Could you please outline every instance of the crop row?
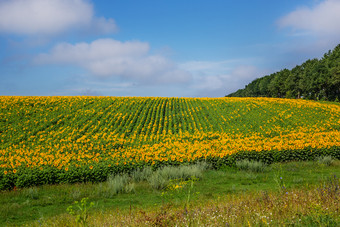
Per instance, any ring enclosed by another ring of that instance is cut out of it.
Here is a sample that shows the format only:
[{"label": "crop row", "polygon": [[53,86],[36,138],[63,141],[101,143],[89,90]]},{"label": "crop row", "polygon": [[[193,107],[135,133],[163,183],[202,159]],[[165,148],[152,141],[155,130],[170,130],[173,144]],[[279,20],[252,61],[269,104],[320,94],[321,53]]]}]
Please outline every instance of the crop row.
[{"label": "crop row", "polygon": [[[176,164],[206,160],[225,160],[232,155],[244,152],[257,153],[299,151],[305,150],[329,152],[334,156],[339,156],[340,138],[340,106],[336,104],[301,100],[258,98],[150,98],[124,97],[0,97],[0,182],[11,176],[16,179],[24,173],[33,169],[42,172],[53,169],[69,174],[76,169],[84,168],[91,171],[99,166],[105,166],[113,171],[151,165]],[[12,186],[17,184],[10,180]]]}]

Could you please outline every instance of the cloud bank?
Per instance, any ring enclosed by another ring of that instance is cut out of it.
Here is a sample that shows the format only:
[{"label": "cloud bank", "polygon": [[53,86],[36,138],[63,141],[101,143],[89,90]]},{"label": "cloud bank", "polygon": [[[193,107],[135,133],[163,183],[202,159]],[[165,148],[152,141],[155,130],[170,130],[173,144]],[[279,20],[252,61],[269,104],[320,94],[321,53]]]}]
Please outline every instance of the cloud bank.
[{"label": "cloud bank", "polygon": [[83,68],[87,70],[93,75],[99,77],[119,77],[126,80],[136,81],[140,83],[154,84],[171,83],[186,83],[191,80],[191,76],[187,71],[179,69],[175,63],[160,55],[153,55],[149,54],[150,48],[148,43],[136,41],[131,41],[123,42],[112,39],[98,39],[90,43],[83,42],[74,44],[66,43],[59,44],[52,48],[49,53],[44,53],[37,56],[33,61],[38,64],[60,64],[75,65]]},{"label": "cloud bank", "polygon": [[93,6],[86,0],[4,0],[0,2],[0,32],[17,34],[22,35],[54,35],[71,29],[88,30],[100,33],[110,33],[116,31],[117,27],[113,19],[98,18],[94,16]]},{"label": "cloud bank", "polygon": [[289,27],[296,31],[306,31],[318,36],[330,36],[339,38],[340,32],[340,0],[326,0],[311,8],[304,7],[296,10],[290,13],[279,20],[278,23],[280,27]]},{"label": "cloud bank", "polygon": [[189,71],[193,74],[193,82],[190,86],[191,90],[195,91],[195,96],[204,97],[220,97],[228,94],[234,92],[239,89],[242,88],[256,78],[264,75],[267,72],[252,65],[252,62],[248,59],[230,59],[232,60],[220,61],[195,61],[187,62],[181,65],[182,68]]}]

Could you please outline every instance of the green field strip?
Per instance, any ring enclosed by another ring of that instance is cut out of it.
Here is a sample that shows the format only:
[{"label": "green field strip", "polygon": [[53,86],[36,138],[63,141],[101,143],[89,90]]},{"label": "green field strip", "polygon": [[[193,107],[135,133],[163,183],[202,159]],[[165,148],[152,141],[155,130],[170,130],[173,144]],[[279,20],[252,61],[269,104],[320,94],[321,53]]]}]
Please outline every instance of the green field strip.
[{"label": "green field strip", "polygon": [[158,98],[157,105],[154,105],[153,108],[153,113],[152,111],[150,122],[149,121],[150,128],[149,128],[146,130],[148,135],[153,136],[157,135],[157,133],[160,127],[160,117],[159,112],[160,114],[161,108],[159,108],[163,105],[165,100],[161,98]]},{"label": "green field strip", "polygon": [[129,126],[130,122],[134,117],[136,113],[137,112],[141,109],[141,105],[138,105],[138,103],[133,103],[136,101],[132,99],[133,102],[126,102],[126,107],[125,105],[124,111],[120,112],[122,113],[122,119],[119,125],[115,131],[115,132],[123,138],[127,138],[128,137],[126,134],[129,129]]},{"label": "green field strip", "polygon": [[215,120],[210,118],[209,116],[209,112],[207,107],[206,106],[206,101],[204,100],[198,100],[199,102],[199,112],[197,113],[199,117],[201,125],[203,126],[203,130],[205,133],[209,132],[217,131],[219,130],[214,127],[216,125],[215,122]]},{"label": "green field strip", "polygon": [[[96,113],[97,108],[93,108],[96,107],[100,110],[101,109],[100,106],[95,106],[93,107],[91,108],[82,108],[81,110],[77,111],[78,118],[79,120],[77,121],[77,118],[74,118],[74,122],[78,122],[74,125],[74,128],[78,133],[73,136],[72,139],[74,141],[76,141],[85,135],[90,128],[93,123],[94,125],[93,119],[95,119],[98,114],[99,113]],[[91,102],[91,104],[98,104],[94,102]],[[90,105],[86,105],[85,107],[88,106]]]},{"label": "green field strip", "polygon": [[108,130],[112,132],[114,134],[119,134],[119,131],[125,121],[125,115],[128,111],[128,107],[129,109],[130,107],[126,102],[127,100],[123,98],[124,99],[120,100],[119,105],[115,106],[114,109],[115,107],[114,114],[115,113],[111,122],[110,122]]},{"label": "green field strip", "polygon": [[215,100],[212,102],[207,102],[207,105],[210,105],[209,110],[209,114],[213,123],[219,127],[221,132],[225,132],[226,131],[225,129],[227,126],[227,118],[225,112],[220,108],[222,108],[224,104],[225,103],[219,100]]},{"label": "green field strip", "polygon": [[163,105],[164,107],[166,104],[165,99],[161,98],[159,98],[159,104],[156,108],[155,106],[155,115],[153,115],[152,123],[151,121],[153,128],[148,130],[149,131],[151,135],[156,136],[156,138],[154,139],[157,143],[159,140],[159,136],[162,132],[162,121],[163,121],[161,113],[163,109]]},{"label": "green field strip", "polygon": [[171,112],[172,120],[171,125],[173,134],[178,134],[180,129],[180,125],[184,124],[183,123],[181,114],[182,112],[180,108],[179,98],[172,98],[171,101],[172,101],[172,105]]},{"label": "green field strip", "polygon": [[[100,108],[97,109],[96,113],[96,117],[94,117],[91,121],[92,124],[90,125],[88,129],[84,135],[90,137],[99,132],[102,130],[102,126],[104,126],[108,125],[108,122],[106,120],[112,116],[112,107],[116,106],[115,105],[115,101],[111,101],[113,102],[105,102],[103,105],[101,102]],[[98,138],[99,140],[102,138]]]},{"label": "green field strip", "polygon": [[141,137],[144,137],[146,134],[145,128],[147,128],[149,115],[153,110],[153,107],[156,102],[155,100],[151,100],[147,102],[146,102],[142,109],[140,113],[136,118],[134,125],[134,128],[132,129],[134,136],[135,137],[136,137],[135,141],[132,142],[137,143],[138,143],[141,141]]},{"label": "green field strip", "polygon": [[102,136],[105,132],[106,134],[113,123],[114,125],[114,122],[116,118],[117,113],[117,109],[119,109],[120,104],[117,99],[111,98],[110,100],[110,104],[106,110],[106,111],[101,115],[106,116],[101,118],[97,128],[93,130],[93,133]]},{"label": "green field strip", "polygon": [[[65,141],[66,142],[68,142],[68,140],[67,140],[75,129],[80,129],[76,126],[78,126],[78,123],[76,122],[80,121],[73,115],[69,114],[70,115],[66,115],[62,122],[63,123],[67,125],[69,125],[69,121],[71,126],[72,127],[68,127],[67,130],[65,129],[62,134],[58,138],[56,134],[54,136],[55,139],[61,139]],[[90,117],[91,121],[95,121],[98,117],[98,112],[102,111],[102,106],[96,101],[94,102],[90,102],[92,103],[89,107],[89,105],[84,106],[86,107],[85,111],[91,109],[96,109],[93,114],[93,117]],[[92,126],[89,126],[86,131],[89,131],[90,131],[91,127]],[[58,130],[55,130],[55,133],[58,133]],[[89,133],[85,132],[84,134],[88,134]],[[74,111],[75,111],[79,112],[75,109]],[[78,139],[76,138],[71,138],[74,139]]]},{"label": "green field strip", "polygon": [[182,106],[181,105],[183,111],[183,115],[182,115],[184,120],[184,124],[182,130],[183,128],[183,132],[189,132],[193,131],[193,128],[191,118],[189,121],[190,116],[188,103],[188,99],[183,99],[183,102],[181,102]]},{"label": "green field strip", "polygon": [[167,99],[163,99],[162,106],[161,104],[160,109],[158,114],[159,122],[158,127],[157,134],[162,135],[164,132],[165,134],[166,123],[165,119],[166,115],[166,109],[168,101]]},{"label": "green field strip", "polygon": [[211,119],[209,116],[209,112],[207,107],[206,104],[205,100],[200,100],[200,109],[198,115],[200,119],[201,123],[203,127],[203,131],[207,133],[208,132],[219,131],[214,127],[215,125],[215,119]]},{"label": "green field strip", "polygon": [[176,111],[177,106],[177,102],[176,98],[172,98],[170,99],[171,103],[170,113],[171,119],[170,125],[172,132],[172,134],[177,134],[178,130],[177,126],[178,118]]},{"label": "green field strip", "polygon": [[201,129],[202,127],[199,121],[198,120],[198,119],[196,112],[196,108],[195,107],[197,103],[196,104],[196,100],[193,99],[188,101],[188,105],[190,110],[190,118],[192,119],[190,119],[193,123],[193,131],[190,133],[201,133],[202,131]]},{"label": "green field strip", "polygon": [[157,129],[156,122],[156,118],[159,116],[156,114],[161,102],[162,102],[162,99],[158,98],[154,100],[154,101],[148,110],[146,119],[142,129],[144,135],[144,139],[148,140],[148,137],[152,135],[151,130],[154,125]]},{"label": "green field strip", "polygon": [[135,111],[131,114],[130,113],[130,117],[127,121],[129,122],[125,125],[126,130],[124,132],[124,138],[128,139],[128,143],[134,144],[133,138],[132,137],[135,126],[136,128],[136,123],[143,110],[148,103],[148,100],[146,99],[142,99],[139,104]]},{"label": "green field strip", "polygon": [[225,104],[223,100],[217,99],[219,100],[213,100],[216,101],[212,104],[210,105],[213,105],[213,111],[211,111],[213,115],[213,118],[215,118],[215,122],[220,126],[222,132],[226,132],[226,129],[228,126],[227,114],[220,108],[224,107]]}]

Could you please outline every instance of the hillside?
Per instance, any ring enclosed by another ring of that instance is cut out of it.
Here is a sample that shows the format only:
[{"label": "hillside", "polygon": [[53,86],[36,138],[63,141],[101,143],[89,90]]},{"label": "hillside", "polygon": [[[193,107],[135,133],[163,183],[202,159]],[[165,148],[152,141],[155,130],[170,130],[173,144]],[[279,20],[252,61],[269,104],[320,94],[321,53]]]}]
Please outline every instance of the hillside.
[{"label": "hillside", "polygon": [[327,53],[320,60],[316,59],[308,60],[302,64],[295,67],[292,70],[284,69],[278,72],[256,79],[243,88],[226,96],[229,97],[259,97],[300,98],[302,97],[308,99],[319,100],[340,101],[340,44],[332,50]]},{"label": "hillside", "polygon": [[[103,180],[109,172],[133,168],[137,166],[175,164],[207,159],[229,161],[228,156],[242,152],[297,151],[301,150],[331,152],[339,155],[340,139],[340,105],[310,101],[267,98],[153,98],[117,97],[0,97],[0,170],[0,186],[7,176],[12,180],[32,170],[39,175],[56,174],[55,178],[44,178],[14,183],[9,183],[4,187],[23,186],[63,181],[70,182]],[[265,159],[270,162],[280,158],[272,154]],[[100,171],[101,175],[95,175],[96,171]]]}]

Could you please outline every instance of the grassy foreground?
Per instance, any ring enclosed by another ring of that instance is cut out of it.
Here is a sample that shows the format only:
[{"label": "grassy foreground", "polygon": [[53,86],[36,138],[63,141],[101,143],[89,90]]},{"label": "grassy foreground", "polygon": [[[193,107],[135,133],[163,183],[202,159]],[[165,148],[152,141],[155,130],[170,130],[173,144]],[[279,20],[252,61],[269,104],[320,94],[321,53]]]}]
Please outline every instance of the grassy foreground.
[{"label": "grassy foreground", "polygon": [[[157,188],[151,185],[149,181],[142,180],[136,183],[128,190],[124,189],[115,193],[108,193],[108,185],[110,181],[94,184],[78,184],[48,185],[15,190],[0,193],[0,225],[57,226],[75,226],[83,221],[91,226],[185,226],[189,225],[198,226],[244,225],[259,226],[269,224],[274,226],[293,224],[297,226],[313,225],[318,226],[339,226],[339,207],[340,191],[339,187],[340,165],[340,160],[333,160],[332,164],[320,161],[279,163],[257,168],[245,168],[241,165],[234,167],[226,167],[219,170],[204,170],[197,180],[186,179],[182,180],[176,179],[169,181],[167,186]],[[75,200],[88,209],[88,213],[80,212],[78,207],[74,204]],[[79,202],[85,198],[89,199],[87,201]],[[74,213],[70,212],[71,205]]]}]

